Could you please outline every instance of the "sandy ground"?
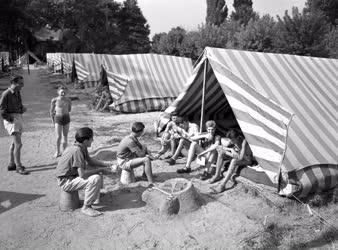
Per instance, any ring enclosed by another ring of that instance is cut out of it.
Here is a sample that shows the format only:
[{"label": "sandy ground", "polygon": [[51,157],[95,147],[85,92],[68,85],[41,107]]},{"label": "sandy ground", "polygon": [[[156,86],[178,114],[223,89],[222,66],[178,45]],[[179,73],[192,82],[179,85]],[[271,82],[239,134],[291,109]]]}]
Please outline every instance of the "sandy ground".
[{"label": "sandy ground", "polygon": [[[22,92],[23,101],[28,109],[24,116],[26,130],[23,137],[22,162],[31,173],[27,177],[7,170],[7,158],[10,139],[6,134],[1,120],[0,132],[0,249],[231,249],[248,248],[247,241],[263,230],[267,221],[276,219],[279,213],[277,209],[266,204],[263,200],[245,192],[237,186],[221,195],[210,195],[208,185],[197,179],[198,171],[184,177],[191,180],[203,199],[205,204],[198,210],[187,214],[181,214],[168,218],[161,215],[141,200],[141,195],[147,185],[143,180],[126,187],[120,184],[117,175],[105,177],[104,190],[105,195],[101,198],[102,204],[97,208],[104,212],[103,216],[95,218],[86,217],[78,209],[73,212],[60,212],[59,207],[59,192],[55,176],[56,161],[53,157],[55,140],[53,125],[49,116],[50,99],[57,93],[43,69],[31,70],[30,76],[24,71],[25,87]],[[72,119],[69,138],[73,141],[76,128],[89,125],[96,132],[91,150],[117,143],[124,135],[128,134],[131,123],[137,119],[146,123],[148,135],[152,135],[152,122],[160,113],[151,113],[128,115],[115,115],[108,113],[97,113],[89,110],[84,99],[82,95],[79,100],[73,102]],[[159,160],[154,162],[154,171],[158,183],[177,176],[176,169],[183,166],[183,160],[179,160],[179,164],[171,166]],[[152,143],[149,147],[154,150],[159,150],[159,143]],[[0,80],[0,90],[5,89],[6,81]],[[102,155],[104,160],[109,160],[110,156],[106,151]],[[299,210],[299,215],[304,214],[304,210]],[[311,239],[305,238],[303,243]],[[136,171],[137,176],[142,172]],[[322,243],[319,247],[326,246]]]}]

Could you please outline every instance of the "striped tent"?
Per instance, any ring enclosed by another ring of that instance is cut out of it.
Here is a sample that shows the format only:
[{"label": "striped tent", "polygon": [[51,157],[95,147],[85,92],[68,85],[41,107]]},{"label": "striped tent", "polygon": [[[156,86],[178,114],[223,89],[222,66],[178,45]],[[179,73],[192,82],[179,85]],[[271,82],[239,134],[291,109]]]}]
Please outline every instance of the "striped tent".
[{"label": "striped tent", "polygon": [[243,132],[259,164],[258,171],[263,170],[273,184],[281,184],[279,180],[283,179],[280,194],[304,197],[310,193],[335,187],[338,183],[337,146],[337,104],[338,60],[254,52],[210,48],[206,48],[185,90],[164,113],[164,118],[175,109],[179,114],[188,116],[195,121],[200,120],[204,69],[202,65],[206,65],[205,103],[204,107],[205,119],[215,119],[221,131],[234,126],[239,126]]},{"label": "striped tent", "polygon": [[[9,65],[9,52],[5,51],[0,51],[0,60],[3,60],[4,64],[5,65]],[[1,64],[0,66],[1,68]]]},{"label": "striped tent", "polygon": [[128,83],[122,95],[119,99],[114,101],[110,108],[117,111],[130,113],[151,111],[158,110],[164,110],[178,95],[182,91],[184,83],[192,72],[192,64],[190,59],[186,58],[172,56],[153,54],[134,54],[130,55],[102,55],[101,65],[104,61],[108,71],[116,75],[115,81],[119,78],[128,79]]},{"label": "striped tent", "polygon": [[77,77],[79,81],[85,81],[90,74],[88,70],[87,70],[85,66],[83,66],[80,62],[75,59],[74,60],[76,72]]}]

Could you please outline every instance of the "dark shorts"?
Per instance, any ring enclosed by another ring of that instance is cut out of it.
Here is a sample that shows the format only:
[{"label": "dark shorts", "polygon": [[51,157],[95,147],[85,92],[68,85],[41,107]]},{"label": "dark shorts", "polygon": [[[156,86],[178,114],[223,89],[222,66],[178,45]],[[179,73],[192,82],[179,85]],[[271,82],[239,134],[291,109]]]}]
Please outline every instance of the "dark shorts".
[{"label": "dark shorts", "polygon": [[55,115],[54,120],[54,122],[62,126],[64,126],[70,123],[70,118],[69,114],[64,114],[66,115]]}]

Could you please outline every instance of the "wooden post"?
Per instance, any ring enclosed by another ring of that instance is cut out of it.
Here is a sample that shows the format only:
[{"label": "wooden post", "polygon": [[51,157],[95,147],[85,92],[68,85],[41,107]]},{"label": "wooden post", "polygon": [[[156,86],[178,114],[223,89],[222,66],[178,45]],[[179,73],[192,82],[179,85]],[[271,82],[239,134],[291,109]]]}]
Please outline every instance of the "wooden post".
[{"label": "wooden post", "polygon": [[207,63],[208,64],[207,58],[204,62],[204,72],[203,79],[202,96],[202,100],[201,111],[200,128],[200,134],[203,130],[204,119],[205,111],[205,96],[206,84]]}]

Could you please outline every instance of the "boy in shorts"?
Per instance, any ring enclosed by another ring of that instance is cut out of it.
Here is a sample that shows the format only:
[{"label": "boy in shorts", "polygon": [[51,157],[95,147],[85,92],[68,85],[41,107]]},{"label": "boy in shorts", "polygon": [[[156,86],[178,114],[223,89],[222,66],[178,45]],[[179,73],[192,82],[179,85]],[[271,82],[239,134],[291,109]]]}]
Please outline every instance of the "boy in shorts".
[{"label": "boy in shorts", "polygon": [[[194,158],[195,154],[200,154],[211,146],[215,144],[219,145],[221,137],[215,134],[216,130],[216,122],[212,120],[206,121],[206,125],[207,133],[200,133],[197,135],[190,138],[192,142],[189,149],[187,160],[185,167],[177,170],[177,173],[181,174],[184,173],[189,173],[192,171],[190,166]],[[211,150],[206,156],[206,161],[205,168],[206,168],[201,177],[203,180],[211,177],[210,169],[211,165],[216,159],[216,152]],[[201,145],[197,144],[201,139]]]},{"label": "boy in shorts", "polygon": [[54,123],[55,130],[56,136],[56,152],[53,157],[57,157],[61,156],[60,146],[62,137],[63,134],[63,149],[64,151],[68,144],[68,135],[70,124],[70,116],[69,114],[71,110],[71,100],[67,97],[66,96],[66,87],[60,85],[57,90],[58,96],[52,99],[51,101],[50,114]]},{"label": "boy in shorts", "polygon": [[229,180],[235,171],[237,166],[252,165],[254,160],[253,154],[248,143],[243,135],[239,130],[235,129],[231,129],[227,134],[227,136],[230,140],[229,146],[232,145],[233,147],[223,147],[221,146],[217,148],[218,153],[218,157],[216,165],[216,172],[213,178],[208,183],[213,183],[219,181],[221,178],[221,168],[226,160],[230,158],[231,159],[230,164],[225,177],[223,181],[214,189],[215,193],[220,193],[226,191],[226,185]]},{"label": "boy in shorts", "polygon": [[[102,184],[102,178],[101,174],[111,174],[110,163],[106,163],[95,159],[89,156],[87,148],[90,147],[93,141],[93,130],[87,127],[84,127],[77,130],[75,136],[75,143],[64,151],[62,155],[59,159],[56,171],[56,175],[60,188],[67,192],[83,189],[85,190],[85,195],[83,207],[81,208],[81,212],[89,216],[93,217],[101,215],[102,213],[92,208],[92,206],[99,197]],[[92,167],[91,168],[87,168],[87,164]]]},{"label": "boy in shorts", "polygon": [[117,151],[117,165],[122,169],[128,171],[138,167],[143,166],[143,175],[145,175],[151,187],[153,185],[153,181],[152,166],[151,162],[155,157],[151,155],[146,146],[141,144],[138,139],[144,134],[144,130],[145,126],[142,122],[134,122],[131,129],[132,130],[131,134],[122,139],[122,140],[118,146]]},{"label": "boy in shorts", "polygon": [[0,101],[0,113],[3,119],[4,126],[8,133],[12,138],[12,143],[10,144],[9,155],[10,155],[9,160],[8,171],[15,171],[20,174],[24,175],[28,174],[21,162],[21,154],[22,142],[21,138],[23,130],[23,120],[22,115],[27,109],[23,106],[20,92],[24,85],[23,76],[15,75],[10,77],[10,87],[2,93]]},{"label": "boy in shorts", "polygon": [[181,123],[180,123],[178,128],[176,128],[176,132],[179,136],[179,140],[177,148],[175,152],[172,157],[167,160],[170,166],[171,165],[175,165],[176,161],[181,153],[181,151],[183,147],[189,149],[190,147],[191,142],[191,138],[198,135],[199,128],[197,124],[189,122],[188,117],[183,117]]}]

